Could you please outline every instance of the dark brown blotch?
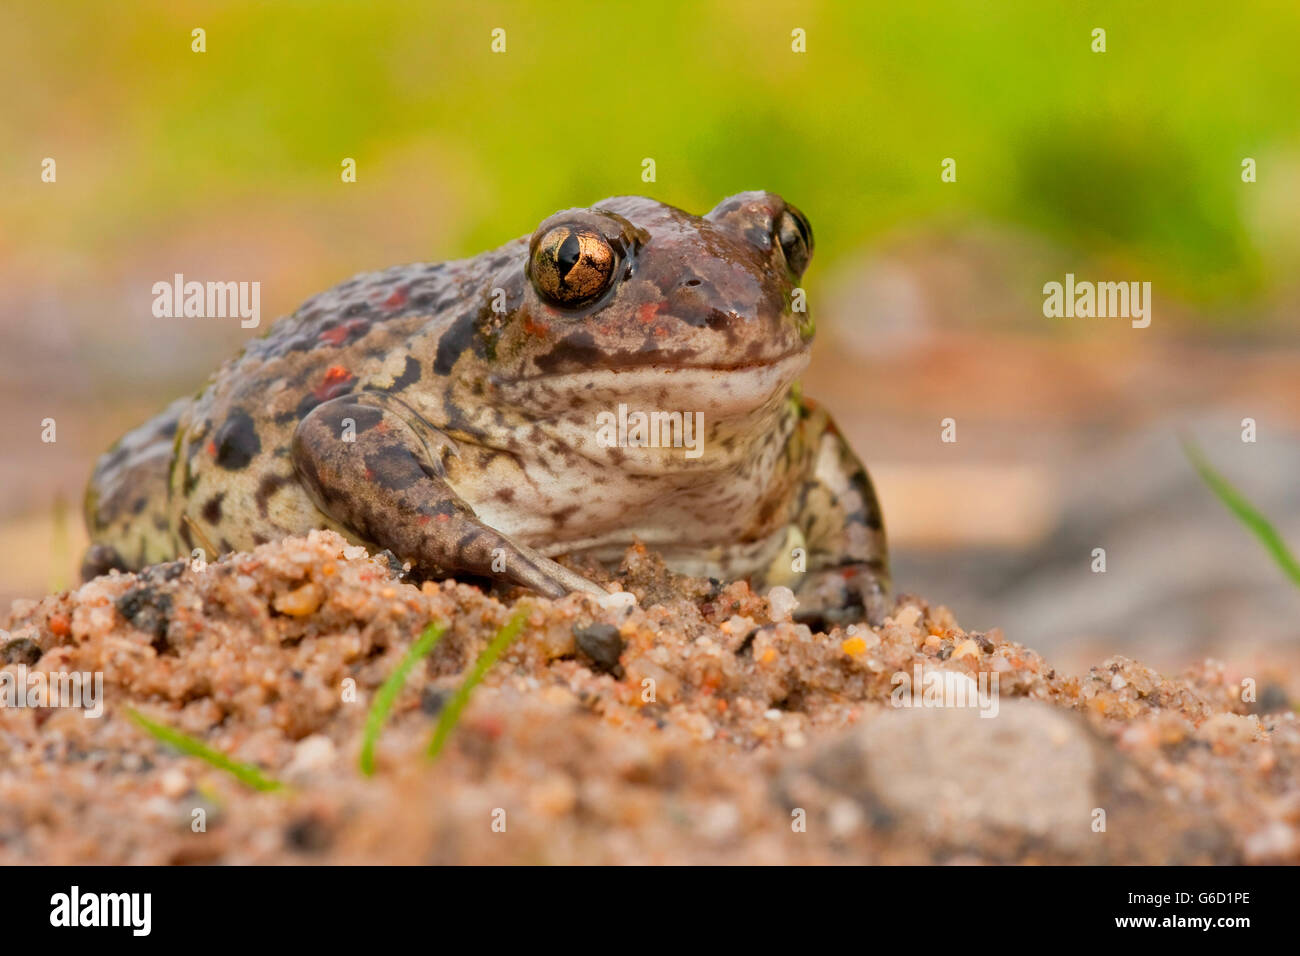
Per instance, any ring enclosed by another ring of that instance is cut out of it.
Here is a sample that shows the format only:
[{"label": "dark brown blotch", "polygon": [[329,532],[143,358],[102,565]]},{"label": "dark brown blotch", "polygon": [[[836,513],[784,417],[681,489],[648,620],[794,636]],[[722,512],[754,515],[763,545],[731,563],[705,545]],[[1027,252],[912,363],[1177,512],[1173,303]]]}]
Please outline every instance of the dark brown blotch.
[{"label": "dark brown blotch", "polygon": [[234,409],[213,437],[216,464],[226,470],[240,470],[246,467],[261,450],[261,443],[252,417],[243,409]]},{"label": "dark brown blotch", "polygon": [[401,375],[394,379],[389,391],[398,392],[419,382],[421,377],[420,362],[409,354],[406,358],[405,367]]},{"label": "dark brown blotch", "polygon": [[393,444],[382,446],[366,455],[365,460],[368,476],[373,482],[383,488],[394,491],[403,491],[428,476],[417,460],[407,449],[400,445]]},{"label": "dark brown blotch", "polygon": [[269,500],[283,487],[291,482],[290,478],[274,473],[270,473],[263,476],[255,492],[255,502],[259,515],[263,518],[267,517]]},{"label": "dark brown blotch", "polygon": [[212,525],[218,524],[222,518],[222,505],[225,495],[224,491],[215,494],[204,503],[201,510],[201,515],[204,520]]}]

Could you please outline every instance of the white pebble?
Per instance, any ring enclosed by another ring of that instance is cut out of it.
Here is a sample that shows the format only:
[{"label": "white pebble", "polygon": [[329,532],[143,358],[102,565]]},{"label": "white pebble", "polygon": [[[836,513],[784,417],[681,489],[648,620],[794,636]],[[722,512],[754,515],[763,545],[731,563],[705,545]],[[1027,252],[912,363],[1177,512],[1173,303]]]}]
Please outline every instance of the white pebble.
[{"label": "white pebble", "polygon": [[856,802],[846,798],[835,801],[829,808],[828,819],[829,829],[834,836],[841,837],[846,837],[853,833],[863,822],[863,812]]},{"label": "white pebble", "polygon": [[1293,828],[1278,820],[1249,835],[1244,842],[1244,852],[1247,862],[1273,862],[1288,858],[1294,854],[1297,844],[1297,834]]},{"label": "white pebble", "polygon": [[784,586],[775,586],[768,591],[767,598],[772,619],[777,622],[790,620],[792,613],[799,603],[791,589]]},{"label": "white pebble", "polygon": [[719,801],[711,804],[705,808],[700,823],[700,829],[709,837],[716,840],[724,840],[733,836],[738,829],[741,822],[741,815],[738,809],[733,803]]},{"label": "white pebble", "polygon": [[161,788],[164,795],[173,799],[181,796],[189,790],[190,786],[189,781],[185,773],[177,768],[169,768],[162,776],[160,782]]},{"label": "white pebble", "polygon": [[604,608],[629,610],[637,605],[637,601],[634,593],[623,591],[617,591],[597,598],[598,603]]},{"label": "white pebble", "polygon": [[322,734],[312,734],[298,742],[295,746],[293,755],[285,771],[286,775],[294,776],[328,768],[335,760],[335,746],[330,738]]}]

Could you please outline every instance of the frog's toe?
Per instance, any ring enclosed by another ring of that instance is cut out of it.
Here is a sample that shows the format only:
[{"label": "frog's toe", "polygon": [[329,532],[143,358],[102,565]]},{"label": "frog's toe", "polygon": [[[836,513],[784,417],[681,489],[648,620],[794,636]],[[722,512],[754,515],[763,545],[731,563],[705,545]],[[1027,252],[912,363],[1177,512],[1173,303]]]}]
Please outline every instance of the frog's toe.
[{"label": "frog's toe", "polygon": [[499,566],[504,566],[498,575],[516,584],[530,588],[547,597],[556,598],[572,592],[587,593],[599,596],[607,596],[607,591],[583,576],[525,546],[514,544],[512,553],[505,554]]},{"label": "frog's toe", "polygon": [[893,603],[889,593],[889,580],[881,566],[872,562],[862,562],[810,572],[795,593],[799,603],[794,615],[795,619],[810,626],[830,627],[865,621],[873,626],[881,624],[892,609]]},{"label": "frog's toe", "polygon": [[83,558],[81,569],[81,577],[83,582],[87,582],[95,578],[108,573],[113,570],[127,571],[131,569],[129,564],[114,547],[104,544],[93,544],[87,550]]}]

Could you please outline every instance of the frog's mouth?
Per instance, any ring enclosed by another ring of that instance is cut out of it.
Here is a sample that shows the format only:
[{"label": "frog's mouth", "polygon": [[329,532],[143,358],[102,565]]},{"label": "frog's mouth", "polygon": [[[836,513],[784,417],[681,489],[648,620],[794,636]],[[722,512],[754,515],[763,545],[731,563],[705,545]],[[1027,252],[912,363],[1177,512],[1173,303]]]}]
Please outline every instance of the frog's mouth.
[{"label": "frog's mouth", "polygon": [[494,382],[501,393],[520,406],[543,410],[552,406],[568,408],[615,407],[620,403],[637,403],[651,409],[701,411],[716,418],[733,418],[759,411],[784,394],[808,365],[809,352],[801,348],[772,359],[701,364],[674,363],[665,355],[666,361],[607,365],[576,371],[553,372]]}]

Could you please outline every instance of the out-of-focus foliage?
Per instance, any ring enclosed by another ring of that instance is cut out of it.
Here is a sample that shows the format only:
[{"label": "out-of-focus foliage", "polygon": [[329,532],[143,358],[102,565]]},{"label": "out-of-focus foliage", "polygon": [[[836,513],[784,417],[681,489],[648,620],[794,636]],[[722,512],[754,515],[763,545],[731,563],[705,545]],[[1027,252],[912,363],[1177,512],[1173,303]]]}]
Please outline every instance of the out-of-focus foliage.
[{"label": "out-of-focus foliage", "polygon": [[[358,159],[360,189],[410,197],[410,209],[450,218],[431,231],[427,259],[473,253],[524,231],[553,210],[619,193],[644,192],[697,211],[744,187],[778,190],[803,207],[817,225],[821,255],[834,257],[898,223],[966,214],[1033,227],[1054,240],[1135,262],[1184,298],[1249,302],[1284,277],[1298,254],[1295,218],[1299,190],[1300,7],[1294,0],[1098,2],[675,2],[363,2],[335,0],[179,4],[157,0],[117,3],[12,1],[0,8],[0,59],[8,82],[0,106],[0,178],[34,184],[42,156],[58,156],[62,201],[57,217],[34,185],[0,190],[5,242],[94,251],[136,230],[166,231],[169,220],[278,197],[308,203],[337,202],[341,158]],[[1260,183],[1241,183],[1241,160],[1257,158]],[[957,159],[957,183],[940,183],[942,158]],[[207,30],[207,53],[191,53],[190,30]],[[791,53],[791,29],[807,31],[807,53]],[[506,29],[507,52],[491,53],[491,29]],[[645,157],[656,161],[657,183],[640,181]],[[1095,27],[1106,29],[1106,53],[1090,50]]]}]

